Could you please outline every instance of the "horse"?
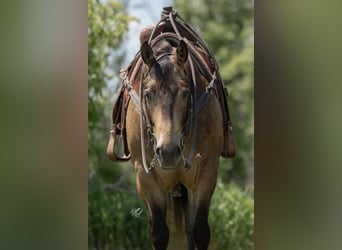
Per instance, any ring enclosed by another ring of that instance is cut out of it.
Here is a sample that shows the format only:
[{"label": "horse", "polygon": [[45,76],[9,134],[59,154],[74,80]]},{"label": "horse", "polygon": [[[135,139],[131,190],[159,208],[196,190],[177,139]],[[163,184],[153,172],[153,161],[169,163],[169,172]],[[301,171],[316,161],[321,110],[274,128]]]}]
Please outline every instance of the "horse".
[{"label": "horse", "polygon": [[[188,249],[208,249],[210,238],[210,230],[208,219],[211,198],[216,187],[220,155],[226,157],[235,156],[235,149],[225,90],[219,74],[217,64],[204,42],[185,22],[176,23],[174,17],[181,18],[170,8],[163,9],[161,22],[141,32],[140,40],[141,46],[133,61],[122,72],[123,83],[119,98],[113,109],[113,125],[107,153],[111,160],[131,160],[136,173],[136,184],[138,195],[147,208],[150,227],[150,238],[153,249],[158,250],[168,249],[170,230],[166,218],[172,213],[177,236],[184,231]],[[115,146],[118,140],[122,143],[123,158],[115,153]]]},{"label": "horse", "polygon": [[[193,123],[189,132],[189,124],[195,114],[190,111],[194,101],[194,95],[200,96],[207,89],[208,81],[198,71],[194,72],[196,80],[196,93],[192,93],[194,84],[191,71],[188,46],[182,39],[176,47],[165,40],[161,40],[151,47],[146,41],[141,47],[140,52],[143,63],[141,70],[142,79],[136,77],[135,81],[142,81],[140,90],[138,82],[134,84],[136,93],[140,93],[143,109],[139,110],[138,106],[132,102],[128,103],[126,122],[127,143],[136,174],[136,183],[138,194],[147,207],[151,231],[151,242],[154,249],[167,249],[169,237],[169,231],[166,221],[168,196],[173,193],[172,201],[175,206],[181,207],[180,211],[184,211],[188,249],[207,249],[210,241],[210,230],[208,222],[208,216],[210,201],[216,185],[218,174],[219,158],[223,143],[222,117],[219,100],[212,94],[196,118],[196,131]],[[193,146],[195,150],[195,156],[188,166],[184,167],[185,156],[189,155]],[[144,161],[154,163],[153,171],[146,173]],[[141,141],[150,142],[145,147],[145,153],[141,149]],[[146,118],[141,129],[141,122],[142,115]],[[197,138],[194,146],[189,138]],[[142,128],[145,132],[141,133]]]}]

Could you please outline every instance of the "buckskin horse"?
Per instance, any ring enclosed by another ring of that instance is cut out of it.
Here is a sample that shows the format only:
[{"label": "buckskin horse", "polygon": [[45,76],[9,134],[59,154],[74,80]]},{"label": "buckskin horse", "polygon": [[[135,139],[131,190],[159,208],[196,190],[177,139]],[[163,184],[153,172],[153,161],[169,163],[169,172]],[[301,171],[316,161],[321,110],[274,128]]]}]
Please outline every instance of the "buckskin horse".
[{"label": "buckskin horse", "polygon": [[[226,97],[226,91],[219,75],[217,63],[204,42],[190,26],[170,7],[163,10],[161,20],[156,24],[143,29],[140,37],[141,47],[134,59],[122,72],[123,81],[118,100],[113,110],[113,127],[107,151],[109,157],[113,160],[132,160],[136,174],[136,183],[138,194],[147,207],[151,232],[151,242],[154,249],[166,249],[169,241],[169,229],[166,218],[168,213],[173,213],[177,230],[185,225],[188,249],[207,249],[210,241],[210,228],[208,222],[209,205],[217,182],[219,161],[219,156],[232,157],[235,153],[235,148]],[[118,142],[121,146],[121,155],[116,154]]]}]

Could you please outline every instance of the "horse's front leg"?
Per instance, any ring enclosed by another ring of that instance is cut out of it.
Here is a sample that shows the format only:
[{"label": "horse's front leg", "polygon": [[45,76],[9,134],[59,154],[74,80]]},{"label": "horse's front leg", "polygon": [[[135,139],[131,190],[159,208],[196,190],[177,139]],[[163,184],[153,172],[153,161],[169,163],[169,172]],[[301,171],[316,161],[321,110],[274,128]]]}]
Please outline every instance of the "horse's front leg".
[{"label": "horse's front leg", "polygon": [[210,228],[208,222],[208,215],[210,203],[210,198],[206,199],[198,199],[198,195],[197,192],[190,194],[191,190],[189,194],[189,206],[187,210],[186,219],[186,227],[188,246],[188,250],[196,250],[194,249],[203,250],[207,250],[209,245],[210,239]]},{"label": "horse's front leg", "polygon": [[149,219],[151,230],[150,237],[153,248],[153,249],[158,250],[164,250],[167,248],[169,239],[169,230],[166,223],[166,208],[162,208],[156,205],[156,204],[147,205],[151,208],[149,208]]},{"label": "horse's front leg", "polygon": [[212,195],[215,189],[217,180],[218,160],[214,160],[210,162],[202,162],[200,171],[200,175],[198,181],[196,185],[192,190],[188,190],[188,205],[186,217],[186,228],[188,239],[188,249],[191,250],[197,249],[198,250],[207,250],[209,246],[210,240],[210,229],[208,221],[209,210],[211,201]]},{"label": "horse's front leg", "polygon": [[166,223],[166,211],[167,207],[166,198],[166,194],[159,187],[157,182],[154,177],[154,173],[147,174],[142,172],[137,175],[137,187],[139,195],[145,204],[148,210],[148,214],[150,226],[150,237],[153,249],[156,250],[166,250],[168,245],[169,237],[169,230]]},{"label": "horse's front leg", "polygon": [[198,250],[207,250],[209,245],[210,239],[210,228],[208,223],[208,219],[209,203],[207,200],[206,202],[202,202],[200,203],[196,206],[195,219],[193,227],[193,239],[194,243]]}]

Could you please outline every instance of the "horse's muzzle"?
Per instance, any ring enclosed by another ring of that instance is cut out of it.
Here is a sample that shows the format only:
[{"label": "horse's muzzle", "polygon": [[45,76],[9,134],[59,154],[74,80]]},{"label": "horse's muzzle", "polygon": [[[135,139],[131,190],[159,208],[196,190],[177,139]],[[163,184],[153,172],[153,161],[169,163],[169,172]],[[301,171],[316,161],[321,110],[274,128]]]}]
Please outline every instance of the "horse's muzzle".
[{"label": "horse's muzzle", "polygon": [[155,152],[159,160],[162,169],[174,169],[178,167],[181,157],[181,148],[176,144],[166,144],[168,145],[163,145],[156,148]]}]

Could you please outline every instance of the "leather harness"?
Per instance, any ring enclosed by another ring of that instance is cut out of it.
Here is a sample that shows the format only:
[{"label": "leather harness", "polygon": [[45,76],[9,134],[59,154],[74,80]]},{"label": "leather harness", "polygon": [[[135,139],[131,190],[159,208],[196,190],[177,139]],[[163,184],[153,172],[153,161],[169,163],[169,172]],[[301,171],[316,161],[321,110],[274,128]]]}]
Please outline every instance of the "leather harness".
[{"label": "leather harness", "polygon": [[[223,85],[218,69],[217,63],[205,43],[189,25],[171,8],[166,8],[163,10],[160,21],[154,27],[148,39],[148,41],[151,47],[156,46],[159,41],[166,40],[176,45],[182,40],[186,43],[189,51],[188,58],[192,78],[191,94],[186,121],[183,132],[181,146],[184,147],[186,140],[191,129],[192,131],[191,147],[189,155],[184,161],[184,166],[188,169],[195,153],[196,137],[197,119],[198,115],[206,104],[214,91],[220,102],[223,119],[224,132],[228,127],[229,135],[233,141],[232,134],[232,126],[230,120],[227,101],[224,95],[228,94],[226,89]],[[147,174],[154,168],[156,160],[156,154],[148,166],[146,160],[145,153],[144,120],[149,138],[155,148],[155,140],[152,127],[144,106],[143,85],[143,81],[147,74],[143,69],[143,63],[139,51],[131,63],[121,71],[122,85],[119,102],[113,109],[113,124],[111,132],[111,138],[108,145],[107,154],[111,160],[118,160],[125,161],[130,159],[130,154],[127,146],[125,120],[126,112],[130,98],[139,113],[141,146],[141,150],[144,170]],[[197,99],[197,85],[195,69],[209,82],[202,94]],[[123,152],[120,157],[114,152],[115,136],[118,136]],[[139,89],[139,95],[135,90],[132,84],[139,75],[140,72]],[[225,157],[231,157],[235,155],[235,146],[232,140],[234,146],[232,152],[222,152],[221,155]],[[163,57],[171,55],[170,53],[163,53],[155,59],[158,61]],[[179,17],[181,23],[174,19]]]}]

